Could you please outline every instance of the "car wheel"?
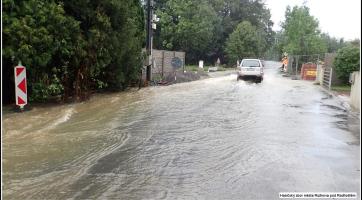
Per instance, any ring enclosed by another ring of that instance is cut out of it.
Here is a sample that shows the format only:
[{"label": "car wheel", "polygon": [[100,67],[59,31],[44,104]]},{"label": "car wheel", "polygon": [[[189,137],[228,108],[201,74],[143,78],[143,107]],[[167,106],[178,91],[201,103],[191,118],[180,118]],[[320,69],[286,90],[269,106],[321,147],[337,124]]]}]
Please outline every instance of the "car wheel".
[{"label": "car wheel", "polygon": [[262,78],[256,78],[256,83],[261,83],[262,82]]}]

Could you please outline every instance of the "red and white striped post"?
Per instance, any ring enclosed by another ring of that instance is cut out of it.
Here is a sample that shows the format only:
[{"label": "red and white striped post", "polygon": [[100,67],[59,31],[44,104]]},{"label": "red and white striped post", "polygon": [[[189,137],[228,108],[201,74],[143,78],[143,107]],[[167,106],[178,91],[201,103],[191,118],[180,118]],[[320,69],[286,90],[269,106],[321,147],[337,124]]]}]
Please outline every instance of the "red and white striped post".
[{"label": "red and white striped post", "polygon": [[15,83],[15,93],[16,105],[20,106],[20,108],[22,111],[24,107],[27,103],[27,89],[26,72],[26,68],[19,63],[14,69]]}]

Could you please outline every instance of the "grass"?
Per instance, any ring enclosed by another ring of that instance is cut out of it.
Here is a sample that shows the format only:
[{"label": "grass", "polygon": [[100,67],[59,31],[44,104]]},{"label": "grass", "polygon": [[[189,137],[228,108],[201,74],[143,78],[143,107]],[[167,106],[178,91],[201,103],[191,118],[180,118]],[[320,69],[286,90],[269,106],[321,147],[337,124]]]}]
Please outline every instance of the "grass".
[{"label": "grass", "polygon": [[339,92],[350,92],[351,90],[351,86],[349,85],[338,85],[337,86],[333,86],[330,88],[334,91]]},{"label": "grass", "polygon": [[220,66],[218,67],[218,71],[226,71],[227,69],[227,68]]},{"label": "grass", "polygon": [[[186,65],[185,68],[186,71],[197,71],[201,70],[203,69],[201,69],[196,65]],[[208,68],[208,66],[204,66],[203,70],[205,71],[208,71],[209,66]]]},{"label": "grass", "polygon": [[[203,70],[201,69],[196,65],[186,65],[185,68],[186,71],[198,71]],[[228,68],[224,66],[219,66],[217,71],[225,71],[229,69],[230,69],[232,68]],[[209,67],[214,67],[212,66],[204,66],[203,69],[206,73],[208,71]]]}]

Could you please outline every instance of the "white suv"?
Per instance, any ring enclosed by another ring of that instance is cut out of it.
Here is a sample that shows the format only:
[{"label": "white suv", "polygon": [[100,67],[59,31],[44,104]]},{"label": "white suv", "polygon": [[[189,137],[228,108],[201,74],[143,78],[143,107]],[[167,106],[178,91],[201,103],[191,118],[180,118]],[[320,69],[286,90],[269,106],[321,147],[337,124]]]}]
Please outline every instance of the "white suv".
[{"label": "white suv", "polygon": [[238,66],[238,69],[237,80],[247,78],[255,78],[256,82],[260,82],[259,83],[263,80],[263,75],[264,75],[262,62],[258,59],[243,59],[241,62],[240,66]]}]

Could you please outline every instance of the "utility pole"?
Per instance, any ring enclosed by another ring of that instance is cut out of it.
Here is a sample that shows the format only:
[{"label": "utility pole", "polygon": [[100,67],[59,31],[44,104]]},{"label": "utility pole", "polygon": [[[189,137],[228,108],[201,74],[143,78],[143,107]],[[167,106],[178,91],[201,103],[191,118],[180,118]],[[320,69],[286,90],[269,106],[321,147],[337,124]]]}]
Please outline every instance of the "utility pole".
[{"label": "utility pole", "polygon": [[152,37],[153,32],[152,27],[153,9],[153,0],[147,0],[147,27],[146,49],[147,53],[146,70],[146,80],[149,81],[151,80],[151,75],[152,57],[152,45],[153,35]]}]

